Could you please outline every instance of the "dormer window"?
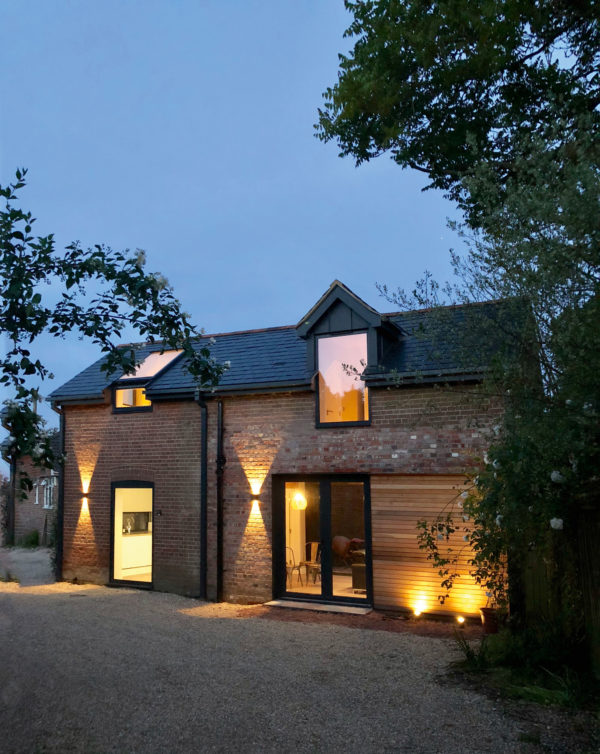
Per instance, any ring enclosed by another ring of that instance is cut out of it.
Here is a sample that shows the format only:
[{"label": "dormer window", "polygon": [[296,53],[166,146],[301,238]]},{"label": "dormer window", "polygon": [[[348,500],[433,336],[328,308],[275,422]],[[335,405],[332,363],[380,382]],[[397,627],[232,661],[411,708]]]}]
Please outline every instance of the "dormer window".
[{"label": "dormer window", "polygon": [[149,407],[151,406],[151,401],[146,398],[144,387],[139,387],[135,388],[115,389],[115,409],[127,409]]},{"label": "dormer window", "polygon": [[317,341],[318,389],[318,415],[317,420],[319,425],[346,424],[367,424],[369,420],[368,390],[360,378],[367,364],[367,332],[344,335],[319,337]]},{"label": "dormer window", "polygon": [[150,411],[153,403],[146,397],[146,387],[149,382],[172,363],[182,352],[178,350],[169,350],[162,353],[158,351],[148,354],[137,367],[134,373],[127,375],[123,375],[115,386],[113,394],[113,404],[115,412],[129,412]]}]

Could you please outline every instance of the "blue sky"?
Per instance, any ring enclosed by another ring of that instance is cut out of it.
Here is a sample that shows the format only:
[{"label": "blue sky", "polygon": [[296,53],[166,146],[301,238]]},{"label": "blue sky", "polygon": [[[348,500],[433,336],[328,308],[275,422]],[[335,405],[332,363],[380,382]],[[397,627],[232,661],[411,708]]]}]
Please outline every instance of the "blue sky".
[{"label": "blue sky", "polygon": [[[385,156],[357,169],[351,160],[338,158],[336,146],[316,140],[313,127],[325,88],[335,82],[338,54],[349,47],[342,35],[351,20],[340,0],[101,0],[3,0],[0,11],[0,183],[8,183],[17,165],[29,168],[29,184],[22,194],[22,206],[35,212],[37,234],[54,233],[60,247],[77,238],[85,245],[103,242],[115,248],[146,249],[149,270],[159,270],[169,279],[184,307],[207,332],[221,332],[296,323],[336,277],[382,312],[394,308],[378,296],[374,283],[409,287],[426,267],[442,278],[449,276],[449,248],[460,244],[446,226],[446,218],[457,215],[439,192],[422,192],[424,176],[401,169]],[[38,353],[57,377],[41,391],[46,394],[97,358],[95,347],[76,340],[40,342]],[[46,408],[44,415],[56,425],[56,415]]]}]

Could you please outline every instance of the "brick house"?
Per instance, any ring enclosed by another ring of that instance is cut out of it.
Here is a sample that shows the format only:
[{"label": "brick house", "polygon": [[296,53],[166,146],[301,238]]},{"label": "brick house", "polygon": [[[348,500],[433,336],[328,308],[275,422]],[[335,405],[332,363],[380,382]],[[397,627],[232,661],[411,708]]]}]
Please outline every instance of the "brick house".
[{"label": "brick house", "polygon": [[[37,532],[37,540],[40,546],[50,546],[54,544],[55,526],[55,520],[57,515],[59,484],[59,467],[57,463],[54,469],[43,468],[35,465],[28,455],[17,462],[17,475],[24,471],[31,480],[33,487],[22,499],[17,493],[14,503],[14,540],[17,545],[27,540],[31,541],[32,533]],[[58,432],[51,437],[51,445],[55,456],[59,455],[60,438]]]},{"label": "brick house", "polygon": [[[438,604],[439,580],[416,541],[416,520],[437,515],[446,504],[459,505],[466,472],[485,449],[485,434],[499,413],[479,392],[484,366],[463,366],[450,337],[440,345],[418,331],[434,316],[428,311],[380,314],[336,280],[297,325],[215,335],[211,348],[216,359],[231,364],[215,393],[198,394],[177,352],[161,352],[158,344],[136,346],[137,374],[114,380],[102,373],[100,359],[49,396],[59,412],[66,459],[61,492],[62,570],[63,578],[141,587],[237,602],[264,602],[275,598],[355,604],[420,611],[476,614],[486,598],[467,573],[465,552],[462,579],[444,605]],[[471,307],[448,308],[449,332],[463,325]]]}]

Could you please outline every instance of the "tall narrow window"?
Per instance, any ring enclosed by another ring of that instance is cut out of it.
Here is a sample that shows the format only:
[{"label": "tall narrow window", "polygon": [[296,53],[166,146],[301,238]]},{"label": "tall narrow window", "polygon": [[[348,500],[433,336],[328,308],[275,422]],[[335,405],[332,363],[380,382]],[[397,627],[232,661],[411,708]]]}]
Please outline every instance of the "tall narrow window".
[{"label": "tall narrow window", "polygon": [[318,338],[319,398],[319,424],[331,423],[364,422],[369,421],[368,391],[360,376],[366,367],[367,353],[367,333],[358,333],[349,335]]},{"label": "tall narrow window", "polygon": [[130,483],[122,486],[118,484],[114,485],[113,548],[113,580],[118,581],[126,581],[148,583],[152,581],[152,512],[153,490],[151,485],[142,483]]}]

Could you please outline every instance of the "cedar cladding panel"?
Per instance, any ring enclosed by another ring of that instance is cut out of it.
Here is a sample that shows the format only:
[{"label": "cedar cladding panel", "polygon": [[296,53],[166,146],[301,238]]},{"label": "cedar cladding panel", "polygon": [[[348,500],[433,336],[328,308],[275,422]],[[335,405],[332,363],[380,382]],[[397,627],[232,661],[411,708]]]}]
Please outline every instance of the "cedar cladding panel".
[{"label": "cedar cladding panel", "polygon": [[443,605],[437,596],[444,593],[440,585],[440,577],[417,540],[417,520],[422,519],[432,521],[441,513],[453,512],[454,521],[461,527],[464,523],[460,505],[460,493],[465,489],[463,476],[441,475],[414,475],[372,476],[371,481],[373,572],[375,603],[377,607],[418,609],[424,612],[446,612],[476,615],[479,607],[486,605],[485,592],[469,574],[468,560],[472,553],[463,540],[464,532],[460,527],[448,542],[439,542],[441,554],[449,547],[460,554],[457,571],[461,574]]}]

